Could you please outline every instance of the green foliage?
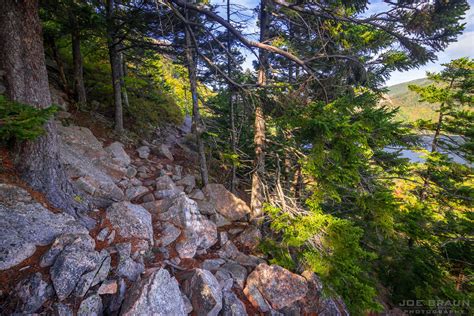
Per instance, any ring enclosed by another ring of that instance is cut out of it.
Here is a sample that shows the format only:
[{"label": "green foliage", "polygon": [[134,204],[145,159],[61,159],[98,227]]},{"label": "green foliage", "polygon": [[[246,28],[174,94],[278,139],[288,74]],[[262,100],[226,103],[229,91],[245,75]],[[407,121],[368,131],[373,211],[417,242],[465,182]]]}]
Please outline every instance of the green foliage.
[{"label": "green foliage", "polygon": [[[327,104],[320,102],[314,102],[302,111],[295,111],[284,119],[291,125],[299,128],[297,135],[298,141],[311,145],[308,149],[308,155],[305,161],[305,173],[314,179],[314,195],[321,201],[328,199],[340,203],[348,194],[355,197],[370,193],[365,186],[361,184],[368,172],[381,172],[380,168],[377,164],[387,164],[391,163],[390,159],[384,155],[383,150],[386,146],[396,144],[401,136],[405,134],[406,130],[402,128],[400,123],[392,120],[396,112],[381,106],[377,106],[377,95],[367,92],[363,92],[358,94],[345,96]],[[357,191],[352,188],[361,185],[361,189]]]},{"label": "green foliage", "polygon": [[[400,210],[397,215],[396,228],[400,235],[392,240],[391,244],[385,247],[386,255],[380,258],[380,279],[390,291],[394,304],[408,299],[423,300],[443,300],[459,301],[472,299],[472,286],[468,281],[473,272],[469,263],[474,261],[474,255],[468,240],[472,234],[472,228],[474,224],[472,206],[456,203],[456,199],[444,193],[435,187],[430,187],[430,195],[424,199],[420,199],[420,191],[423,187],[423,183],[414,182],[419,178],[413,177],[413,181],[399,181],[397,188],[398,196],[400,203]],[[462,306],[454,307],[460,313],[466,313]]]},{"label": "green foliage", "polygon": [[309,212],[299,215],[291,215],[271,206],[265,208],[266,214],[270,217],[272,230],[280,235],[281,241],[276,242],[267,238],[263,243],[261,248],[272,256],[272,262],[283,266],[289,269],[295,269],[298,265],[310,269],[319,275],[322,279],[334,291],[342,297],[353,315],[362,315],[367,310],[379,310],[380,306],[375,302],[376,292],[374,285],[374,280],[370,277],[367,263],[375,259],[374,254],[366,251],[361,247],[360,242],[363,234],[363,230],[353,225],[350,221],[338,218],[321,212],[317,203],[309,202]]},{"label": "green foliage", "polygon": [[158,126],[165,124],[163,123],[181,124],[183,120],[183,114],[180,108],[178,107],[173,98],[165,93],[161,94],[156,94],[151,97],[145,98],[138,98],[134,97],[130,98],[130,107],[126,109],[126,112],[132,121],[129,125],[131,130],[137,132],[147,134],[152,131]]},{"label": "green foliage", "polygon": [[[164,56],[158,56],[155,54],[148,54],[140,66],[139,64],[136,69],[140,74],[139,78],[145,79],[148,84],[160,87],[161,91],[166,93],[172,97],[177,105],[181,108],[183,112],[191,112],[192,105],[187,69],[182,65],[174,63],[168,58]],[[213,94],[205,85],[198,83],[198,91],[203,100],[205,100]]]},{"label": "green foliage", "polygon": [[221,154],[220,152],[222,162],[225,163],[236,166],[237,167],[241,166],[240,158],[238,154],[237,153],[227,152],[222,152]]},{"label": "green foliage", "polygon": [[[236,173],[242,177],[252,169],[247,158],[247,153],[252,152],[253,126],[252,122],[253,118],[251,111],[250,102],[246,99],[247,95],[238,91],[233,91],[233,104],[235,119],[235,125],[236,145],[239,150],[233,153],[232,146],[232,131],[229,127],[231,111],[229,107],[229,100],[230,94],[228,90],[224,89],[215,95],[209,97],[205,105],[207,129],[203,135],[214,156],[215,161],[220,163],[221,170],[226,170],[231,171],[233,166],[236,168]],[[219,181],[224,183],[231,180],[223,178],[232,176],[230,173],[219,173]]]},{"label": "green foliage", "polygon": [[[421,101],[436,105],[438,116],[435,122],[418,121],[415,127],[435,135],[429,151],[422,150],[425,154],[425,162],[411,164],[409,177],[397,181],[395,189],[399,203],[399,211],[396,217],[396,227],[400,234],[387,249],[392,255],[381,259],[381,264],[389,269],[381,270],[381,279],[391,291],[394,303],[405,299],[432,300],[472,300],[472,284],[474,255],[470,243],[473,239],[472,230],[474,226],[474,186],[472,168],[472,138],[473,134],[472,105],[474,60],[463,58],[448,63],[440,73],[427,75],[432,84],[420,86],[413,85],[409,88],[418,94]],[[449,155],[454,153],[465,159],[463,164],[453,161]],[[467,312],[463,306],[457,306],[459,314]]]},{"label": "green foliage", "polygon": [[[135,132],[148,134],[151,130],[164,123],[180,123],[190,104],[186,66],[174,63],[170,57],[156,53],[156,35],[150,30],[149,21],[158,19],[154,7],[146,5],[137,7],[131,1],[122,4],[115,3],[115,18],[121,23],[116,23],[115,40],[120,42],[120,48],[127,47],[122,51],[125,64],[124,71],[124,90],[128,95],[130,106],[123,109],[125,127]],[[45,0],[40,6],[40,13],[43,23],[46,51],[47,56],[53,59],[54,64],[53,68],[64,69],[65,79],[55,71],[50,72],[52,80],[65,90],[74,91],[74,71],[72,51],[71,34],[79,36],[83,65],[84,81],[88,104],[76,104],[81,110],[98,112],[109,118],[114,118],[114,101],[111,74],[108,37],[110,32],[108,28],[105,2],[80,2],[68,0],[54,1]]]},{"label": "green foliage", "polygon": [[[378,96],[365,90],[353,92],[330,103],[314,102],[305,107],[290,111],[282,119],[280,124],[294,128],[296,141],[305,145],[304,170],[311,194],[307,213],[296,216],[269,211],[273,229],[283,234],[283,247],[298,247],[296,259],[305,262],[341,295],[356,315],[378,308],[375,288],[386,287],[395,303],[403,299],[453,298],[458,296],[445,293],[456,293],[448,275],[449,270],[439,248],[440,242],[434,243],[431,237],[435,226],[440,227],[444,217],[439,218],[433,211],[439,204],[431,206],[430,211],[415,197],[408,198],[400,187],[395,187],[391,179],[410,177],[413,171],[410,163],[384,151],[387,146],[403,145],[402,139],[410,136],[410,132],[394,119],[396,112],[378,104]],[[455,173],[462,177],[461,169],[450,175],[445,173],[440,159],[438,171],[440,179],[456,179]],[[286,255],[272,250],[279,262],[285,262]],[[316,236],[317,243],[303,243],[309,236]],[[402,269],[403,264],[410,265],[410,269]]]},{"label": "green foliage", "polygon": [[[133,132],[147,135],[156,127],[166,123],[181,124],[188,104],[186,92],[187,84],[187,73],[182,66],[173,64],[170,60],[160,55],[147,53],[145,60],[135,63],[129,62],[127,65],[128,73],[125,79],[130,106],[123,109],[125,126]],[[113,118],[113,91],[111,81],[111,71],[105,38],[92,37],[82,42],[81,49],[84,56],[83,60],[85,85],[88,92],[88,105],[82,105],[82,110],[90,110],[102,113]],[[66,65],[66,70],[72,75],[72,63],[71,44],[69,38],[59,38],[56,43],[60,47],[59,52]]]},{"label": "green foliage", "polygon": [[57,107],[53,106],[43,109],[39,109],[32,106],[8,100],[4,96],[0,95],[0,142],[7,142],[15,139],[20,141],[27,140],[31,140],[43,134],[44,130],[43,126],[57,110]]},{"label": "green foliage", "polygon": [[[427,86],[422,86],[412,85],[408,87],[418,94],[420,102],[427,102],[436,106],[438,114],[437,124],[423,127],[434,132],[438,130],[437,144],[447,150],[454,152],[470,162],[473,161],[473,147],[474,126],[473,122],[474,114],[474,59],[466,58],[460,58],[442,66],[446,67],[439,73],[428,73],[428,77],[433,83]],[[462,136],[462,140],[457,139],[445,140],[449,135]]]}]

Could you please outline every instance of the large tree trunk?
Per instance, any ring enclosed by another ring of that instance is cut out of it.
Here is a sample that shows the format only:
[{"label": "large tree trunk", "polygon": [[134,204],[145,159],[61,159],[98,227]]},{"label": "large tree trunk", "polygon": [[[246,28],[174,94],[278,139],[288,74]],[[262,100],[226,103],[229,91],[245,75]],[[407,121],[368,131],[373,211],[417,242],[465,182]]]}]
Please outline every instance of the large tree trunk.
[{"label": "large tree trunk", "polygon": [[208,173],[207,164],[205,153],[204,143],[202,139],[202,135],[203,129],[199,109],[199,104],[197,88],[197,67],[194,50],[192,46],[191,36],[190,32],[187,27],[185,34],[186,40],[186,57],[188,66],[188,70],[190,85],[191,94],[192,100],[193,120],[192,129],[197,141],[198,151],[200,163],[200,170],[203,186],[207,185],[209,181]]},{"label": "large tree trunk", "polygon": [[[80,46],[81,46],[79,29],[75,28],[72,32],[71,36],[72,38],[72,48],[73,64],[74,86],[76,97],[77,102],[81,104],[87,103],[86,91],[85,90],[83,74],[83,60]],[[75,17],[72,19],[75,20]]]},{"label": "large tree trunk", "polygon": [[[11,0],[4,0],[0,12],[0,68],[4,70],[7,87],[7,96],[12,100],[28,104],[38,108],[44,108],[51,105],[51,99],[45,62],[43,44],[41,32],[41,26],[38,15],[38,1],[32,0],[17,1]],[[58,137],[54,123],[51,119],[45,126],[46,134],[33,141],[24,142],[17,145],[15,161],[16,167],[23,179],[35,189],[44,193],[53,206],[60,208],[69,213],[76,215],[78,210],[84,210],[85,206],[80,205],[73,200],[74,191],[59,161]]]},{"label": "large tree trunk", "polygon": [[115,114],[115,130],[118,134],[122,134],[124,130],[123,123],[123,113],[121,83],[120,85],[121,70],[120,59],[116,37],[116,32],[114,18],[115,4],[114,0],[107,0],[107,19],[108,37],[109,55],[111,67],[112,82],[114,98]]},{"label": "large tree trunk", "polygon": [[[255,153],[254,166],[254,171],[252,177],[252,182],[251,199],[252,221],[258,221],[262,218],[264,197],[262,178],[265,171],[265,118],[263,110],[262,102],[257,102],[255,109],[254,138]],[[267,10],[268,0],[262,0],[260,7],[260,42],[265,42],[268,38],[269,16]],[[261,49],[259,51],[259,58],[258,83],[260,87],[266,86],[266,74],[268,67],[268,51]]]}]

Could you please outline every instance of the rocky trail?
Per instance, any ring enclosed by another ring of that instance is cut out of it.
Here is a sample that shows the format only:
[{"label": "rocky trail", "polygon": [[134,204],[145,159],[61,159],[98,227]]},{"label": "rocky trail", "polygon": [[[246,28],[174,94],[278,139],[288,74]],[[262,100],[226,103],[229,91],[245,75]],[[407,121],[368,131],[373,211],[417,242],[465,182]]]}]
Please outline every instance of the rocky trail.
[{"label": "rocky trail", "polygon": [[[170,128],[154,141],[137,147],[106,139],[99,139],[87,128],[74,125],[65,126],[58,120],[58,128],[61,141],[61,160],[79,194],[76,198],[79,203],[87,203],[91,211],[78,217],[50,207],[40,194],[32,191],[19,181],[2,176],[0,186],[0,314],[83,315],[300,315],[348,315],[347,311],[341,299],[322,296],[323,286],[316,275],[308,271],[298,275],[276,265],[269,265],[257,248],[262,232],[248,223],[250,210],[245,201],[231,193],[222,184],[210,184],[202,188],[198,183],[192,149],[186,146],[185,139],[190,130],[189,121],[181,128]],[[3,170],[8,170],[8,159],[2,154]]]}]

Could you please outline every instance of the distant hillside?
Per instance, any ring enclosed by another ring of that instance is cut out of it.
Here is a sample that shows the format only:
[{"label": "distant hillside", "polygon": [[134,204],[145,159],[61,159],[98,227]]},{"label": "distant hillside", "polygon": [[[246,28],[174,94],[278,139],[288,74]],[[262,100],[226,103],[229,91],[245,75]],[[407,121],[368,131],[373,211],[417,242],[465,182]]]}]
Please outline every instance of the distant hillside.
[{"label": "distant hillside", "polygon": [[384,97],[385,98],[382,102],[391,106],[392,107],[400,107],[400,111],[397,117],[398,119],[406,121],[414,121],[420,119],[430,119],[435,120],[437,117],[435,110],[437,106],[436,104],[431,104],[424,102],[420,103],[418,95],[408,89],[408,85],[414,84],[424,86],[428,85],[430,82],[428,79],[424,78],[398,84],[388,87],[389,91]]}]

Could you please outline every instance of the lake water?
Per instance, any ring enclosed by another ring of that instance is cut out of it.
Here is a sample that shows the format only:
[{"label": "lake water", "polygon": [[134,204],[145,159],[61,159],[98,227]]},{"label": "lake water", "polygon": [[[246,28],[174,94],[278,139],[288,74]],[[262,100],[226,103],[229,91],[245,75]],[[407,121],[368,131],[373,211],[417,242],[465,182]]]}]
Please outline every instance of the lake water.
[{"label": "lake water", "polygon": [[[425,161],[425,155],[422,153],[407,149],[403,149],[402,147],[387,147],[384,151],[391,153],[400,151],[400,157],[404,158],[408,158],[411,162],[420,163]],[[431,144],[434,136],[424,135],[420,137],[420,144],[423,148],[427,150],[431,150]],[[441,150],[440,152],[446,154],[455,162],[462,164],[470,164],[466,160],[454,153],[446,151]],[[461,139],[459,136],[451,136],[450,138],[460,143]],[[442,137],[444,141],[450,141],[447,137]]]}]

